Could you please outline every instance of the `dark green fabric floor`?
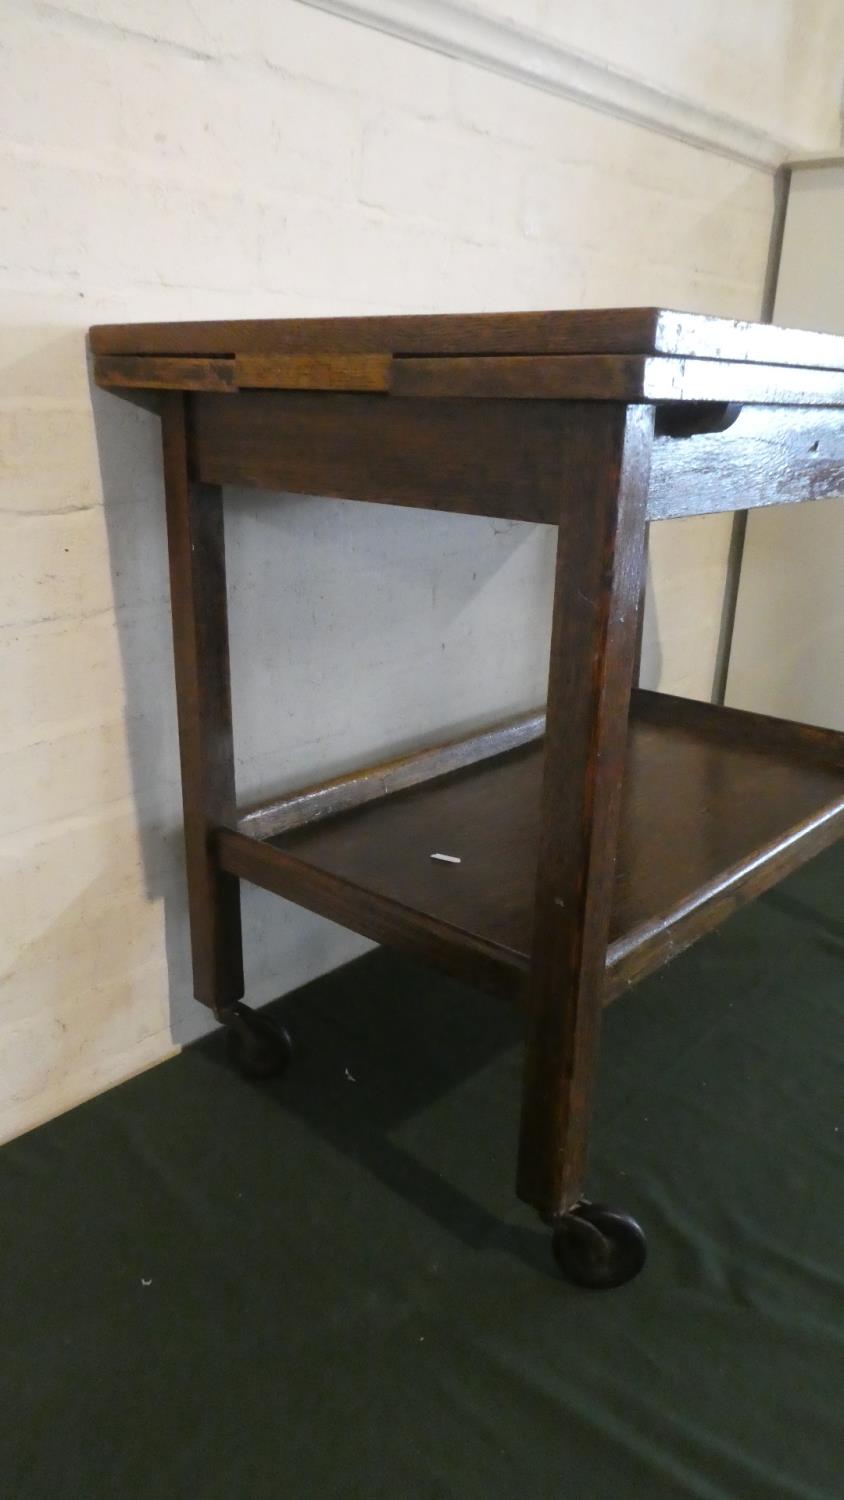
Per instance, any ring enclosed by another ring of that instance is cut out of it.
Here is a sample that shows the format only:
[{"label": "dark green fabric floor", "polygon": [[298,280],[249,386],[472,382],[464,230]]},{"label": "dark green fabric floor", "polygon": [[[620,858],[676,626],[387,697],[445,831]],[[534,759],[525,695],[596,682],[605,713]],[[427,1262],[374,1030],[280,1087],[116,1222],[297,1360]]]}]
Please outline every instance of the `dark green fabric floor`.
[{"label": "dark green fabric floor", "polygon": [[296,1065],[283,1084],[250,1085],[228,1072],[217,1037],[0,1151],[3,1328],[0,1374],[0,1492],[5,1500],[182,1500],[331,1500],[335,1497],[485,1500],[840,1499],[844,1494],[844,850],[833,850],[608,1011],[591,1186],[594,1195],[637,1213],[649,1231],[650,1261],[640,1280],[613,1294],[578,1293],[555,1278],[545,1229],[511,1196],[520,1068],[516,1018],[455,984],[380,951],[301,993],[283,1007],[299,1044]]}]

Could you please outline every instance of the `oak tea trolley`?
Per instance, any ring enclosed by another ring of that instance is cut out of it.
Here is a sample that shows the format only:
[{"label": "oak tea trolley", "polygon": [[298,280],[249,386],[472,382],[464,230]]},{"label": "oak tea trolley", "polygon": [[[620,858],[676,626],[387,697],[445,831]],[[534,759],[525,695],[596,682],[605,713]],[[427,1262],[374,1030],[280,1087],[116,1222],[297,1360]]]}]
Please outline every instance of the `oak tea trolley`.
[{"label": "oak tea trolley", "polygon": [[[844,338],[647,308],[621,310],[100,326],[91,331],[96,381],[117,394],[154,401],[161,413],[195,996],[228,1028],[232,1050],[243,1071],[263,1076],[283,1070],[290,1050],[285,1032],[244,1004],[239,888],[244,879],[525,1006],[526,1042],[517,1191],[553,1228],[553,1249],[564,1274],[581,1285],[606,1288],[631,1279],[645,1261],[645,1238],[633,1218],[583,1196],[602,1007],[844,832],[844,735],[763,716],[641,690],[635,684],[647,526],[664,519],[844,494]],[[547,705],[479,733],[247,807],[238,806],[234,778],[222,489],[228,484],[553,524],[558,537]],[[431,851],[455,847],[460,868],[431,862]]]}]

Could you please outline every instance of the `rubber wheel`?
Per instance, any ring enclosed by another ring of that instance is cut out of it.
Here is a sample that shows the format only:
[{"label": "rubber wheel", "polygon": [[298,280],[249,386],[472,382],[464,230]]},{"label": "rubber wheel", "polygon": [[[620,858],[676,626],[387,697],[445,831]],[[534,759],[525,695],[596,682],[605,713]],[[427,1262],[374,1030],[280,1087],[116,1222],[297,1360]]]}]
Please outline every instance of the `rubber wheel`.
[{"label": "rubber wheel", "polygon": [[292,1054],[291,1039],[285,1028],[270,1018],[252,1011],[246,1005],[237,1004],[225,1017],[227,1050],[231,1061],[246,1078],[261,1079],[281,1076],[286,1070]]},{"label": "rubber wheel", "polygon": [[621,1286],[639,1274],[645,1263],[647,1251],[646,1237],[639,1224],[631,1216],[602,1205],[583,1202],[560,1218],[554,1227],[552,1248],[557,1264],[567,1279],[580,1287],[596,1290],[604,1290]]}]

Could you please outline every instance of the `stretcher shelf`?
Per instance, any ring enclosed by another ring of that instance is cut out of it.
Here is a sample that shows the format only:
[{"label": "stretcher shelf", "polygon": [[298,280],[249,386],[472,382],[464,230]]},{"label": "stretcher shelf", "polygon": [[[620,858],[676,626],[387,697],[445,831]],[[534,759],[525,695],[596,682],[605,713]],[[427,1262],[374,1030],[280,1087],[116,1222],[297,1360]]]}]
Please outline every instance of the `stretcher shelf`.
[{"label": "stretcher shelf", "polygon": [[[844,737],[825,731],[650,693],[636,693],[631,714],[606,971],[606,999],[652,970],[839,836],[844,829]],[[504,754],[297,829],[262,839],[231,828],[218,835],[222,867],[380,941],[433,957],[446,969],[491,989],[517,993],[529,963],[544,743],[539,739]],[[431,860],[435,851],[460,856],[459,866]]]}]

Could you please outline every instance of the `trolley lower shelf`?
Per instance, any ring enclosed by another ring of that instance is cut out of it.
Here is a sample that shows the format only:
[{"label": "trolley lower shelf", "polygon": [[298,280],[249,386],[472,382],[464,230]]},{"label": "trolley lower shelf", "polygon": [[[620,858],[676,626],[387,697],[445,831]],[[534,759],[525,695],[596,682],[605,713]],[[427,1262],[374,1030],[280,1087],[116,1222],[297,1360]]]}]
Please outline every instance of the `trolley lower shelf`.
[{"label": "trolley lower shelf", "polygon": [[[648,692],[636,692],[632,704],[606,976],[607,1000],[664,962],[839,836],[844,824],[844,735]],[[222,868],[374,939],[406,949],[484,988],[517,995],[530,957],[544,742],[538,740],[283,833],[261,838],[236,827],[218,831],[218,856]],[[435,851],[460,857],[459,865],[432,861]]]}]

